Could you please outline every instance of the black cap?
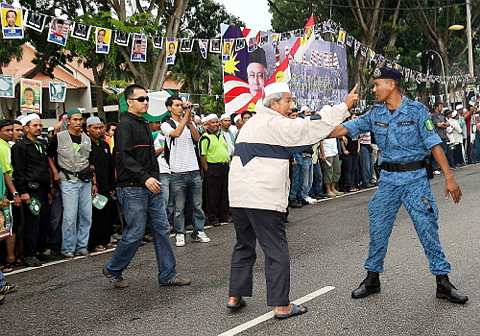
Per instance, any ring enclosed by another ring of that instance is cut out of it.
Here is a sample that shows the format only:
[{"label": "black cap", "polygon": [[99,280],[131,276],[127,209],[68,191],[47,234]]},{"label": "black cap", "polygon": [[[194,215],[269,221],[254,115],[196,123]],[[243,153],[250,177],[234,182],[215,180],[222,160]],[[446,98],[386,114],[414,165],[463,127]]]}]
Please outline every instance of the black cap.
[{"label": "black cap", "polygon": [[248,55],[249,61],[248,59],[248,64],[253,63],[258,63],[262,64],[266,69],[267,67],[267,65],[265,51],[261,48],[257,48],[257,49],[250,53]]},{"label": "black cap", "polygon": [[400,81],[402,79],[402,75],[398,70],[386,67],[381,67],[383,68],[377,68],[374,70],[373,77],[375,79],[391,79],[396,81]]},{"label": "black cap", "polygon": [[4,127],[13,125],[13,121],[12,120],[4,119],[0,119],[0,129]]}]

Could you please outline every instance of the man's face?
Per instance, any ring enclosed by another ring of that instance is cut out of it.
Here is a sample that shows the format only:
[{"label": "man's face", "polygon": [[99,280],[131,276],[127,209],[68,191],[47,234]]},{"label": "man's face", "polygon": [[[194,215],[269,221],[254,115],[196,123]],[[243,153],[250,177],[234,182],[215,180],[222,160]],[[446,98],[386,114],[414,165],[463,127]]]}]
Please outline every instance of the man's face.
[{"label": "man's face", "polygon": [[97,38],[97,42],[100,43],[104,43],[105,37],[105,33],[106,35],[105,31],[101,30],[98,33]]},{"label": "man's face", "polygon": [[134,52],[138,54],[141,54],[142,52],[142,44],[138,42],[136,44],[135,42]]},{"label": "man's face", "polygon": [[213,119],[215,120],[210,120],[210,121],[206,123],[207,130],[212,133],[216,133],[219,129],[219,126],[220,124],[218,119]]},{"label": "man's face", "polygon": [[55,25],[54,29],[55,31],[58,35],[62,35],[63,34],[63,30],[64,24],[59,22],[58,21]]},{"label": "man's face", "polygon": [[393,91],[395,87],[394,81],[390,79],[375,79],[373,82],[374,85],[372,91],[376,98],[377,103],[378,102],[383,102],[387,100],[387,99]]},{"label": "man's face", "polygon": [[437,104],[436,111],[437,113],[441,113],[442,112],[444,107],[443,104],[439,104],[438,106]]},{"label": "man's face", "polygon": [[183,102],[180,100],[173,100],[172,105],[171,107],[168,107],[168,110],[175,116],[181,117],[183,112]]},{"label": "man's face", "polygon": [[[132,95],[128,98],[129,111],[138,114],[142,114],[142,115],[147,112],[149,106],[149,102],[144,98],[148,98],[147,93],[145,90],[136,88],[138,89],[134,89],[134,91]],[[142,100],[144,101],[138,101],[140,100],[138,99]]]},{"label": "man's face", "polygon": [[150,122],[149,125],[150,130],[153,132],[160,130],[161,125],[160,122]]},{"label": "man's face", "polygon": [[278,101],[274,101],[271,105],[271,109],[276,111],[284,116],[288,117],[292,112],[292,107],[293,109],[294,104],[291,93],[282,93],[282,98]]},{"label": "man's face", "polygon": [[260,91],[263,96],[263,89],[265,84],[266,74],[266,69],[263,64],[257,63],[250,63],[247,67],[248,82],[251,94],[255,97]]},{"label": "man's face", "polygon": [[68,118],[68,128],[73,131],[78,132],[82,130],[82,126],[83,118],[81,114],[74,114]]},{"label": "man's face", "polygon": [[170,56],[171,55],[175,54],[175,45],[176,44],[173,43],[169,44],[168,52]]},{"label": "man's face", "polygon": [[[23,127],[21,125],[15,124],[14,123],[13,137],[13,141],[17,141],[18,140],[22,137],[24,132],[23,131]],[[34,121],[38,121],[36,120],[34,120],[30,122],[30,124]]]},{"label": "man's face", "polygon": [[34,94],[32,90],[25,90],[24,92],[24,96],[25,104],[28,105],[33,105],[34,99]]},{"label": "man's face", "polygon": [[242,118],[238,118],[236,122],[235,123],[235,124],[237,128],[238,129],[239,129],[243,126],[244,122],[243,122]]},{"label": "man's face", "polygon": [[231,125],[231,120],[229,119],[222,119],[220,123],[221,123],[221,125],[222,129],[227,130],[228,130],[228,129]]},{"label": "man's face", "polygon": [[0,129],[0,138],[1,138],[6,141],[12,141],[13,137],[13,125],[8,125],[10,126],[4,126],[4,127]]},{"label": "man's face", "polygon": [[16,12],[12,11],[8,11],[6,15],[6,20],[8,27],[15,27],[16,25],[16,19],[17,15]]},{"label": "man's face", "polygon": [[96,140],[100,139],[103,135],[104,131],[103,132],[104,127],[103,123],[95,123],[97,124],[90,125],[88,128],[88,133],[91,138]]},{"label": "man's face", "polygon": [[[41,122],[41,120],[37,119],[29,122],[27,126],[25,126],[25,131],[27,134],[28,135],[32,137],[37,137],[41,135],[42,128],[43,126]],[[14,137],[15,139],[15,135],[14,133]],[[17,126],[19,125],[14,125]]]},{"label": "man's face", "polygon": [[244,113],[242,116],[243,124],[244,124],[251,118],[251,114],[248,113]]},{"label": "man's face", "polygon": [[112,137],[114,136],[115,132],[117,127],[115,126],[111,126],[108,132],[108,135]]}]

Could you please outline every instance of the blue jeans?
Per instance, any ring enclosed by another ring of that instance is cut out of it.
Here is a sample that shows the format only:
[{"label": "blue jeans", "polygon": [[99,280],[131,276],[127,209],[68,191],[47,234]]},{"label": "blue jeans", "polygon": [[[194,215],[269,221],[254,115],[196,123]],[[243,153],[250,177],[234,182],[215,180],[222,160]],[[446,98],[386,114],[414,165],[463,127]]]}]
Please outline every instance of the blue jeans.
[{"label": "blue jeans", "polygon": [[293,157],[295,164],[292,165],[292,173],[291,186],[289,196],[289,201],[297,200],[301,200],[301,191],[303,183],[303,177],[302,164],[303,160],[302,156],[298,153],[293,153]]},{"label": "blue jeans", "polygon": [[3,273],[3,272],[0,271],[0,287],[3,287],[4,286],[6,282],[5,277]]},{"label": "blue jeans", "polygon": [[368,148],[368,145],[361,145],[360,148],[360,156],[361,172],[362,186],[365,187],[370,183],[372,176],[372,164],[371,153]]},{"label": "blue jeans", "polygon": [[169,237],[170,229],[167,219],[162,194],[154,194],[144,187],[123,187],[117,189],[117,195],[126,221],[122,236],[111,258],[106,265],[107,270],[112,274],[116,276],[121,276],[122,272],[129,264],[135,255],[138,248],[142,242],[147,222],[151,225],[158,270],[158,280],[160,284],[166,283],[176,276],[176,260],[171,246]]},{"label": "blue jeans", "polygon": [[90,229],[91,225],[92,211],[91,182],[87,183],[80,181],[60,181],[60,187],[62,194],[63,211],[62,234],[62,254],[70,254],[76,251],[82,252],[87,250]]},{"label": "blue jeans", "polygon": [[476,132],[475,135],[475,140],[474,144],[475,148],[475,153],[476,161],[479,162],[480,160],[480,132]]},{"label": "blue jeans", "polygon": [[313,169],[312,158],[310,157],[304,156],[303,158],[302,165],[302,169],[303,181],[301,191],[301,199],[304,199],[308,196],[313,184]]},{"label": "blue jeans", "polygon": [[323,195],[323,175],[321,165],[319,161],[318,163],[314,164],[313,167],[313,181],[311,190],[310,194],[315,197],[315,196],[319,196]]},{"label": "blue jeans", "polygon": [[164,203],[164,206],[166,210],[168,220],[171,226],[174,226],[175,206],[171,180],[172,180],[171,175],[166,173],[164,174],[160,174],[159,179],[161,183],[161,192]]},{"label": "blue jeans", "polygon": [[181,234],[181,233],[185,234],[185,218],[184,214],[185,210],[185,204],[187,193],[190,192],[192,198],[193,218],[194,233],[204,231],[205,219],[205,215],[202,208],[202,179],[199,170],[183,173],[172,173],[171,178],[172,188],[175,200],[175,229],[177,233]]}]

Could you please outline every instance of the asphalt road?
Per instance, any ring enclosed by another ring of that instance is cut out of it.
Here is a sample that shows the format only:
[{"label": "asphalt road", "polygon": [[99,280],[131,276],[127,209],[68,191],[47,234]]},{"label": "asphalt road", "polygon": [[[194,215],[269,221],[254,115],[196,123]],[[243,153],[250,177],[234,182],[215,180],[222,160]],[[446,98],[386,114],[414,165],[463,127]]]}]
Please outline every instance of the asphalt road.
[{"label": "asphalt road", "polygon": [[[437,176],[433,183],[440,211],[440,227],[443,246],[453,267],[451,281],[470,296],[470,301],[463,307],[436,299],[434,277],[429,273],[427,261],[410,220],[404,209],[400,210],[391,239],[382,279],[382,292],[363,300],[350,299],[350,293],[364,277],[363,262],[367,252],[368,240],[367,204],[374,191],[369,191],[305,207],[292,213],[288,227],[292,272],[291,300],[295,300],[326,286],[336,288],[307,302],[309,312],[305,315],[284,321],[268,320],[245,331],[243,335],[480,335],[480,297],[479,293],[480,249],[479,201],[480,197],[480,164],[459,170],[456,174],[464,193],[462,203],[457,205],[443,199],[443,179]],[[187,243],[187,247],[175,249],[179,272],[191,276],[193,280],[192,286],[179,288],[159,288],[156,282],[156,265],[153,247],[149,244],[142,247],[125,275],[130,284],[129,288],[121,290],[111,288],[108,281],[101,275],[101,269],[109,254],[89,257],[9,276],[6,280],[17,283],[20,291],[7,297],[6,303],[0,307],[0,335],[217,335],[252,320],[269,311],[266,302],[263,257],[259,251],[255,269],[254,298],[247,298],[247,307],[237,314],[228,313],[225,307],[229,273],[229,261],[234,240],[233,226],[227,225],[207,230],[212,242],[208,244]]]}]

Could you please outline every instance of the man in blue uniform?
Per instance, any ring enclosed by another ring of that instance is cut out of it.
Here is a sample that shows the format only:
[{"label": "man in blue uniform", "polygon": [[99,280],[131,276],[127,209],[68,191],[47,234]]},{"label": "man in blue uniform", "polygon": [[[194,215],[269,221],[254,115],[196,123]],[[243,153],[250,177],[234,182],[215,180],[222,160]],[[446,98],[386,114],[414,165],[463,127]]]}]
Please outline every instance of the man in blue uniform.
[{"label": "man in blue uniform", "polygon": [[437,288],[436,297],[462,304],[468,301],[468,297],[458,292],[448,278],[451,268],[442,249],[438,234],[438,209],[429,184],[425,160],[426,154],[430,151],[443,172],[445,179],[445,196],[450,195],[455,203],[459,202],[462,194],[449,167],[441,145],[442,141],[435,131],[435,127],[428,114],[427,108],[422,104],[401,95],[399,84],[402,75],[394,69],[382,68],[374,71],[373,91],[377,102],[370,111],[358,119],[346,122],[335,129],[330,136],[339,137],[347,135],[355,138],[359,133],[373,132],[381,152],[379,160],[381,175],[379,187],[369,204],[370,232],[370,240],[368,257],[364,266],[368,272],[367,276],[357,289],[352,292],[352,298],[363,298],[380,291],[379,273],[383,272],[384,259],[387,251],[388,242],[399,207],[403,204],[412,220],[429,262],[430,271],[436,276]]}]

